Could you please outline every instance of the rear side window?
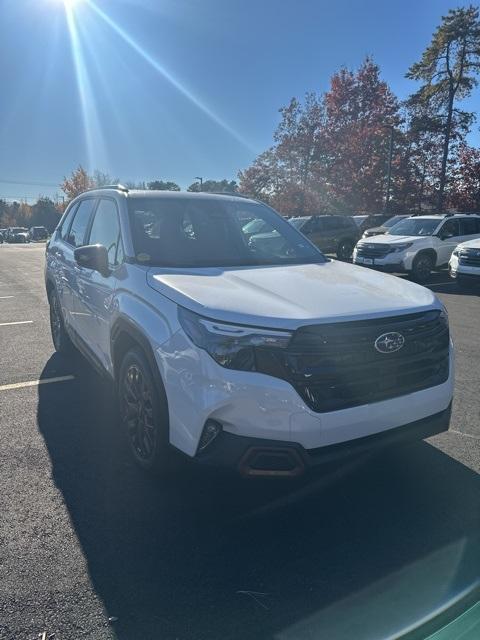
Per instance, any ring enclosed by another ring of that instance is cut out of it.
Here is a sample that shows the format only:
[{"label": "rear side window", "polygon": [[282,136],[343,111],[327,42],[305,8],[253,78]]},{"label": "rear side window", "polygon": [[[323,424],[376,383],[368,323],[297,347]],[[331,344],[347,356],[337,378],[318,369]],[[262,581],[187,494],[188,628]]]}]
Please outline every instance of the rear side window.
[{"label": "rear side window", "polygon": [[85,237],[92,213],[95,207],[96,200],[91,198],[81,201],[73,219],[66,241],[74,247],[79,247],[85,245]]},{"label": "rear side window", "polygon": [[90,231],[89,244],[101,244],[107,248],[108,255],[108,259],[110,267],[117,267],[123,260],[123,249],[117,207],[114,201],[110,199],[101,199],[97,208],[92,226]]},{"label": "rear side window", "polygon": [[336,230],[340,226],[338,222],[338,219],[334,217],[327,217],[323,218],[323,226],[326,231],[332,231]]},{"label": "rear side window", "polygon": [[461,221],[461,235],[471,235],[480,234],[480,218],[476,218],[472,217],[473,218],[463,218]]}]

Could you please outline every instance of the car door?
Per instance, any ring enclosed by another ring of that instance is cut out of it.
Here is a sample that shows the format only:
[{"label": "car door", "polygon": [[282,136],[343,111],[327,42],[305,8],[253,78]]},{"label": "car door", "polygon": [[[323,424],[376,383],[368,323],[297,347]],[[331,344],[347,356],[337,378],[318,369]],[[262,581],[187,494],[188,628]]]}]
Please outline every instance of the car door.
[{"label": "car door", "polygon": [[334,216],[326,216],[322,218],[323,224],[323,241],[324,247],[322,250],[325,252],[333,253],[336,251],[338,243],[338,234],[339,230],[336,217]]},{"label": "car door", "polygon": [[71,222],[64,231],[57,248],[59,250],[58,257],[60,265],[59,271],[61,286],[59,294],[65,322],[76,332],[78,332],[78,273],[80,268],[74,258],[74,250],[84,244],[87,231],[96,203],[96,198],[86,198],[80,201],[73,214]]},{"label": "car door", "polygon": [[460,219],[460,228],[461,238],[460,242],[464,242],[475,239],[480,237],[480,218],[476,216],[466,216]]},{"label": "car door", "polygon": [[437,233],[439,240],[436,250],[437,254],[437,266],[447,264],[455,247],[458,245],[461,240],[460,221],[458,218],[447,218]]},{"label": "car door", "polygon": [[304,225],[304,228],[301,228],[301,232],[314,244],[322,251],[326,250],[325,249],[325,243],[323,222],[324,218],[320,217],[314,216]]},{"label": "car door", "polygon": [[108,255],[109,274],[105,276],[94,270],[79,266],[78,277],[78,287],[79,295],[78,302],[79,334],[82,340],[103,367],[110,371],[111,366],[110,357],[110,336],[111,318],[114,307],[113,303],[115,290],[119,273],[124,261],[124,255],[117,203],[113,198],[101,198],[95,213],[88,236],[87,244],[100,244],[106,247]]}]

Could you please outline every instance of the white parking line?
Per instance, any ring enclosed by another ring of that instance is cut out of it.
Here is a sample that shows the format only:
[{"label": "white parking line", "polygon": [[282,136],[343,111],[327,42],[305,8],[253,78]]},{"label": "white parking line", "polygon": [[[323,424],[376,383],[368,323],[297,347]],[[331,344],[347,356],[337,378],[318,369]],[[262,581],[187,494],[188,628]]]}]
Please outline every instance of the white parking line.
[{"label": "white parking line", "polygon": [[31,324],[34,322],[32,321],[18,321],[14,322],[0,323],[0,327],[5,326],[20,325],[27,324]]},{"label": "white parking line", "polygon": [[67,376],[48,378],[30,381],[18,383],[4,385],[0,385],[0,392],[9,390],[18,389],[37,386],[47,384],[56,383],[74,380],[76,378],[72,375],[67,375]]},{"label": "white parking line", "polygon": [[0,300],[5,299],[15,298],[13,297],[15,296],[0,296]]}]

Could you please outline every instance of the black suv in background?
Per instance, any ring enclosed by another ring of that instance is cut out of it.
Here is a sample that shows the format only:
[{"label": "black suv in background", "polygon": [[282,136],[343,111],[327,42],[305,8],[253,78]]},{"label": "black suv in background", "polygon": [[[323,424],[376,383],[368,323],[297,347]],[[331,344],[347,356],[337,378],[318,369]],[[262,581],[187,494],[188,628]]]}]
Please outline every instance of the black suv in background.
[{"label": "black suv in background", "polygon": [[342,260],[347,260],[351,258],[355,246],[362,234],[354,221],[350,216],[342,215],[313,215],[289,218],[289,222],[325,253],[335,253],[338,258]]}]

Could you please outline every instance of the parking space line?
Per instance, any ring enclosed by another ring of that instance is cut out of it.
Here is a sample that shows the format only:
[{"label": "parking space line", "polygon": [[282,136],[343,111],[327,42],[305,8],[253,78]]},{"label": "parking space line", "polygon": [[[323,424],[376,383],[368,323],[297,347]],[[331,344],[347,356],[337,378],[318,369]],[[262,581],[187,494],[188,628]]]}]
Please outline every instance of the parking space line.
[{"label": "parking space line", "polygon": [[34,322],[32,321],[18,321],[14,322],[0,323],[0,327],[5,326],[20,325],[27,324],[31,324]]},{"label": "parking space line", "polygon": [[0,385],[0,392],[9,390],[18,389],[37,386],[47,384],[57,383],[62,382],[74,380],[76,376],[70,375],[65,376],[57,377],[41,379],[23,382],[3,385]]},{"label": "parking space line", "polygon": [[13,297],[15,296],[11,296],[12,295],[8,296],[0,296],[0,300],[5,299],[15,298]]},{"label": "parking space line", "polygon": [[449,432],[464,436],[464,437],[471,438],[476,440],[480,440],[480,436],[478,436],[471,434],[459,431],[460,430],[450,429]]}]

